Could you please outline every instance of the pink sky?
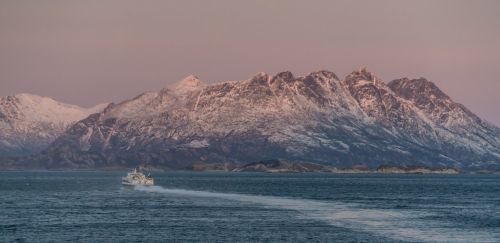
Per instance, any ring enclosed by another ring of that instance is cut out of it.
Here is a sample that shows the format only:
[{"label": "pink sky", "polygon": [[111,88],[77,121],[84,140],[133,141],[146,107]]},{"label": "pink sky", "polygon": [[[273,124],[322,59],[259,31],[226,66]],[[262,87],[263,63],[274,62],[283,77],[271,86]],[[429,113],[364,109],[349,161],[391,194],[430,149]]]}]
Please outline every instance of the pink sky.
[{"label": "pink sky", "polygon": [[288,70],[299,76],[324,68],[342,77],[361,66],[366,66],[386,82],[401,77],[417,78],[424,77],[434,82],[455,100],[463,104],[482,117],[500,125],[500,52],[500,1],[438,1],[268,1],[155,1],[101,0],[71,1],[63,0],[31,1],[5,0],[0,2],[0,96],[26,92],[52,97],[65,102],[86,106],[109,101],[117,102],[134,96],[146,90],[157,90],[192,73],[208,82],[245,79],[260,71],[272,74]]}]

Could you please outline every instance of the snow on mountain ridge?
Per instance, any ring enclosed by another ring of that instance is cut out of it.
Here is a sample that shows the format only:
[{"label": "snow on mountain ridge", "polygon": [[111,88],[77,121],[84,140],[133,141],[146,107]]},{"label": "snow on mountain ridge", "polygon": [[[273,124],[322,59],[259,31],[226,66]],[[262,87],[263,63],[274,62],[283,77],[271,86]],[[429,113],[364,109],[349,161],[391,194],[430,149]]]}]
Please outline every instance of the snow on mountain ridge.
[{"label": "snow on mountain ridge", "polygon": [[493,134],[499,134],[500,129],[480,118],[461,104],[455,102],[432,82],[424,78],[414,79],[402,78],[391,81],[388,85],[397,95],[407,100],[437,126],[442,128],[437,130],[437,135],[446,139],[450,137],[450,132],[461,135],[455,140],[464,144],[470,143],[471,140],[478,144],[477,150],[493,149],[500,144],[500,137]]},{"label": "snow on mountain ridge", "polygon": [[[260,72],[247,80],[210,83],[185,92],[177,92],[172,88],[143,94],[135,98],[109,107],[104,111],[79,122],[72,127],[47,149],[45,161],[50,161],[46,166],[78,167],[123,165],[132,166],[135,161],[172,168],[183,168],[195,161],[218,162],[222,161],[239,162],[273,158],[280,158],[340,165],[364,164],[374,166],[384,163],[467,166],[473,161],[488,163],[500,160],[498,131],[488,127],[457,124],[460,129],[450,130],[446,125],[434,121],[430,109],[419,106],[365,69],[361,69],[340,80],[333,72],[319,70],[297,78],[290,72],[282,72],[272,76]],[[446,110],[436,109],[437,115],[446,114]],[[187,83],[199,83],[191,77]],[[470,130],[466,136],[459,131]]]},{"label": "snow on mountain ridge", "polygon": [[170,84],[158,91],[151,91],[145,92],[129,100],[126,100],[117,104],[114,104],[107,109],[106,118],[116,118],[139,119],[146,117],[153,116],[166,110],[172,109],[172,107],[184,105],[182,103],[186,98],[185,96],[191,93],[202,90],[206,85],[197,77],[193,75],[190,75],[185,78],[177,82]]},{"label": "snow on mountain ridge", "polygon": [[105,166],[134,166],[139,162],[161,167],[184,168],[195,161],[212,162],[244,162],[280,158],[301,161],[309,161],[340,166],[350,166],[354,164],[373,166],[390,163],[465,167],[475,164],[494,164],[500,162],[500,130],[493,126],[489,126],[462,105],[454,102],[434,85],[426,80],[385,83],[374,74],[363,68],[353,72],[341,80],[332,72],[323,70],[296,77],[290,72],[281,72],[273,76],[259,72],[249,79],[205,84],[195,76],[191,75],[158,91],[147,92],[128,100],[107,106],[103,111],[79,121],[68,129],[37,158],[39,165],[45,167],[70,167],[83,168]]},{"label": "snow on mountain ridge", "polygon": [[65,131],[69,126],[91,114],[100,112],[107,104],[100,104],[90,108],[84,108],[74,105],[66,104],[55,100],[51,98],[26,93],[23,93],[12,96],[0,97],[0,142],[6,146],[0,146],[0,156],[10,155],[27,154],[37,152],[44,148],[57,137]]},{"label": "snow on mountain ridge", "polygon": [[39,121],[59,123],[61,122],[66,123],[71,123],[84,118],[90,114],[101,111],[104,107],[108,105],[107,103],[99,104],[90,108],[84,108],[74,105],[63,103],[55,100],[51,98],[27,93],[21,93],[13,96],[9,96],[2,98],[2,104],[4,104],[8,101],[15,102],[15,105],[19,110],[23,116],[23,120],[35,122]]}]

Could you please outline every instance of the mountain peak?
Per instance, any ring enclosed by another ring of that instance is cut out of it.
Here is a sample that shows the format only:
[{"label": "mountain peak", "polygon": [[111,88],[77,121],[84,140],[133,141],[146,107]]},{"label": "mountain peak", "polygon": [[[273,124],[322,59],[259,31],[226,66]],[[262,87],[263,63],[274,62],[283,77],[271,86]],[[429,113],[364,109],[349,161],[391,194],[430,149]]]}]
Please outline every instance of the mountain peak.
[{"label": "mountain peak", "polygon": [[338,76],[333,72],[326,70],[320,70],[311,73],[308,75],[317,76],[322,76],[331,79],[339,80]]},{"label": "mountain peak", "polygon": [[19,93],[12,96],[20,100],[31,102],[39,102],[43,100],[57,102],[53,98],[37,95],[29,93]]},{"label": "mountain peak", "polygon": [[415,106],[421,110],[426,114],[428,118],[448,129],[453,129],[466,126],[480,126],[485,125],[483,121],[463,105],[455,102],[432,82],[424,78],[414,79],[402,78],[391,81],[388,86],[392,91],[400,97],[412,102]]},{"label": "mountain peak", "polygon": [[250,79],[255,80],[266,80],[267,83],[267,81],[271,76],[264,72],[259,72],[257,73]]},{"label": "mountain peak", "polygon": [[21,105],[25,107],[51,107],[53,108],[55,112],[60,112],[57,107],[66,109],[79,110],[84,110],[86,109],[79,106],[61,102],[50,97],[37,95],[28,93],[19,93],[9,97],[11,97],[15,99]]},{"label": "mountain peak", "polygon": [[267,73],[263,72],[260,72],[256,74],[249,80],[249,84],[258,85],[267,85],[269,81],[270,77]]},{"label": "mountain peak", "polygon": [[407,99],[413,99],[417,97],[422,97],[422,95],[425,97],[433,97],[448,100],[446,99],[451,99],[447,95],[438,88],[433,82],[429,81],[425,78],[411,79],[405,77],[405,78],[398,79],[391,81],[388,85],[391,90],[401,96]]},{"label": "mountain peak", "polygon": [[264,72],[262,72],[262,71],[257,73],[253,76],[256,77],[261,77],[268,76],[268,74]]},{"label": "mountain peak", "polygon": [[363,80],[376,82],[378,79],[373,73],[368,71],[365,66],[355,71],[351,72],[352,73],[348,75],[352,77],[357,77],[357,79]]},{"label": "mountain peak", "polygon": [[200,80],[197,76],[193,75],[189,75],[183,79],[173,84],[168,86],[167,88],[181,94],[200,89],[204,86],[205,86],[204,82]]},{"label": "mountain peak", "polygon": [[203,84],[203,82],[196,76],[191,74],[176,83],[175,84],[176,87],[185,87],[187,86],[192,87],[197,86]]},{"label": "mountain peak", "polygon": [[288,71],[284,71],[275,75],[270,82],[273,83],[277,82],[278,81],[282,81],[286,83],[288,83],[293,82],[293,81],[295,78],[292,72]]},{"label": "mountain peak", "polygon": [[359,69],[350,73],[350,74],[346,76],[345,81],[349,86],[356,86],[373,85],[377,86],[384,85],[384,84],[374,73],[367,71],[366,67],[363,67]]}]

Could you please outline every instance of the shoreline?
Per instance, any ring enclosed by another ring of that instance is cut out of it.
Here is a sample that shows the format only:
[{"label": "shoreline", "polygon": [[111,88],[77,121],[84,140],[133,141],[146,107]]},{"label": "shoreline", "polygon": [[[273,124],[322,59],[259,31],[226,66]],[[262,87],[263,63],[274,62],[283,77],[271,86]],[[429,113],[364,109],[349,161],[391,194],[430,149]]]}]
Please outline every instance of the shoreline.
[{"label": "shoreline", "polygon": [[125,172],[134,167],[139,167],[146,171],[155,172],[213,172],[236,173],[246,172],[255,173],[320,173],[343,174],[500,174],[500,171],[495,168],[462,168],[460,169],[452,167],[431,167],[423,165],[380,165],[377,167],[370,167],[365,164],[359,164],[348,167],[340,167],[310,162],[294,162],[278,159],[272,159],[242,164],[230,163],[217,163],[195,162],[190,165],[183,168],[170,168],[161,166],[145,165],[130,165],[130,167],[115,166],[105,167],[83,168],[46,168],[23,166],[0,166],[0,172],[17,171],[52,172],[107,172]]},{"label": "shoreline", "polygon": [[[377,174],[394,175],[500,175],[500,171],[462,171],[454,173],[442,172],[390,172],[368,171],[333,171],[329,172],[323,171],[308,171],[304,172],[292,171],[237,171],[215,170],[180,170],[160,169],[156,169],[151,172],[157,172],[166,173],[170,172],[175,173],[177,172],[182,173],[222,173],[239,174],[237,173],[246,174],[318,174],[368,174],[373,175]],[[84,172],[82,173],[89,172],[89,173],[96,172],[127,172],[129,169],[123,168],[121,169],[0,169],[0,173],[13,172]]]}]

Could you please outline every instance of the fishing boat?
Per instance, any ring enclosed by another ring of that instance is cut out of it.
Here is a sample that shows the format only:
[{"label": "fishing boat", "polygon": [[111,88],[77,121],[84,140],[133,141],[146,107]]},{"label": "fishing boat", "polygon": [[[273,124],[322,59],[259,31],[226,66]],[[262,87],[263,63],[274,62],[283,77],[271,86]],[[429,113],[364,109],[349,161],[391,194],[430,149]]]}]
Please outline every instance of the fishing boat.
[{"label": "fishing boat", "polygon": [[134,186],[138,185],[149,186],[154,185],[154,179],[149,175],[151,174],[146,175],[140,171],[135,168],[134,169],[129,172],[128,172],[126,177],[122,177],[122,184],[128,186]]}]

